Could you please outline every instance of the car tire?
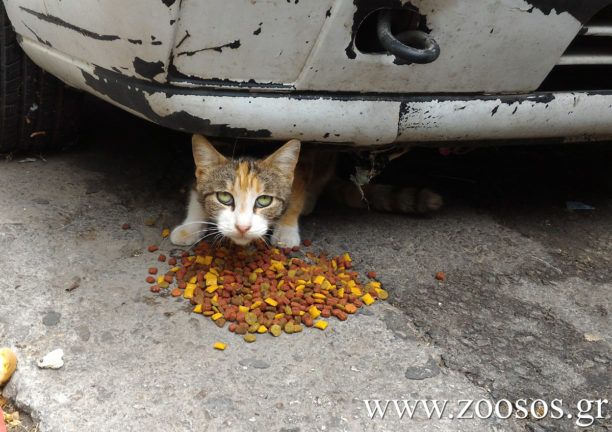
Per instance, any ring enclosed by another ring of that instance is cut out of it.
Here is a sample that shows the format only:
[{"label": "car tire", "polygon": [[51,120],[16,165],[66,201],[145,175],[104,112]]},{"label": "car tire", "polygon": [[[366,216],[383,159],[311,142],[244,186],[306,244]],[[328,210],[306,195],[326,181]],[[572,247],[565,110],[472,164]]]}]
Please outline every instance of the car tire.
[{"label": "car tire", "polygon": [[20,151],[39,151],[45,149],[66,147],[75,141],[78,122],[78,108],[80,104],[81,95],[64,84],[34,64],[24,53],[18,43],[17,37],[7,16],[4,5],[0,1],[0,152],[5,153]]}]

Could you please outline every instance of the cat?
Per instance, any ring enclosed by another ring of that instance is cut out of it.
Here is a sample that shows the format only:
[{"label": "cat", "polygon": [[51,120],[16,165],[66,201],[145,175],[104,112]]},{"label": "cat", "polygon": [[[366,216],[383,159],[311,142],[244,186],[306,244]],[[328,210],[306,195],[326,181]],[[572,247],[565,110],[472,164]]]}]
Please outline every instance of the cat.
[{"label": "cat", "polygon": [[292,247],[300,245],[299,216],[311,213],[320,194],[327,188],[334,197],[351,207],[410,213],[426,213],[441,209],[443,199],[432,190],[373,184],[364,185],[361,191],[352,182],[334,179],[336,159],[332,153],[306,149],[300,153],[302,143],[295,139],[289,141],[266,158],[260,159],[242,158],[234,159],[224,157],[203,135],[195,134],[192,138],[192,150],[196,167],[195,174],[196,179],[191,190],[185,220],[171,232],[170,241],[176,245],[191,246],[203,238],[229,238],[234,244],[245,245],[265,237],[269,230],[273,230],[271,240],[273,244],[283,247]]}]

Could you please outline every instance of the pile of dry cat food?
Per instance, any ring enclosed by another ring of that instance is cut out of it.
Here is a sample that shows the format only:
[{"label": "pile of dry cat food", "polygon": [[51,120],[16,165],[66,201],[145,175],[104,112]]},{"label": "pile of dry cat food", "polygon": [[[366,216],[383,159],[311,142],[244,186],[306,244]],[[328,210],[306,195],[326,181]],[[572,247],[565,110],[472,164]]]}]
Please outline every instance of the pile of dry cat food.
[{"label": "pile of dry cat food", "polygon": [[[151,284],[150,291],[157,293],[169,293],[174,297],[181,296],[190,300],[194,312],[211,318],[217,326],[223,327],[228,323],[229,331],[243,336],[245,341],[254,342],[259,334],[269,333],[277,338],[283,331],[288,334],[301,332],[304,327],[314,327],[323,330],[328,326],[327,318],[334,317],[342,322],[364,305],[370,305],[378,299],[388,299],[388,293],[383,289],[374,272],[368,272],[368,282],[360,282],[358,273],[352,270],[352,260],[348,253],[335,257],[329,257],[324,254],[315,254],[309,251],[303,252],[297,247],[290,249],[277,249],[260,242],[248,248],[235,246],[211,248],[206,242],[201,242],[191,254],[184,252],[179,256],[169,258],[162,254],[157,258],[170,266],[162,275],[157,267],[151,267],[146,281]],[[226,344],[216,343],[214,348],[224,350]],[[158,246],[151,246],[147,249],[153,253],[158,251]],[[306,240],[303,245],[310,246],[311,242]]]}]

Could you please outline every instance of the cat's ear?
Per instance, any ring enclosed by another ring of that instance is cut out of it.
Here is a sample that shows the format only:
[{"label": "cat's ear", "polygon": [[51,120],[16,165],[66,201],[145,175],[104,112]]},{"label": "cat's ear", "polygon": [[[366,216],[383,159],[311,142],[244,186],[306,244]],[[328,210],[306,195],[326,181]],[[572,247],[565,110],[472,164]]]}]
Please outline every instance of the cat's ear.
[{"label": "cat's ear", "polygon": [[192,138],[192,147],[193,155],[196,166],[196,177],[199,177],[203,170],[212,166],[222,164],[226,162],[226,158],[217,151],[204,135],[194,134]]},{"label": "cat's ear", "polygon": [[293,174],[297,163],[298,162],[301,145],[300,141],[296,139],[292,139],[264,160],[263,164],[276,167],[281,171],[288,174]]}]

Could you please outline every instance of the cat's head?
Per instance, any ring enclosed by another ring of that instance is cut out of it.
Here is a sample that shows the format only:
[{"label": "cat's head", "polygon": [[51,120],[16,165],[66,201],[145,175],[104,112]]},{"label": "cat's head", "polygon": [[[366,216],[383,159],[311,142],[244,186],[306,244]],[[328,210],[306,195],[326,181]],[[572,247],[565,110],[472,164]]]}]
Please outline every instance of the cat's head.
[{"label": "cat's head", "polygon": [[240,245],[245,245],[265,235],[286,210],[290,197],[294,174],[300,151],[300,140],[291,140],[267,158],[259,160],[245,159],[229,159],[220,154],[204,136],[195,134],[192,140],[193,155],[196,167],[196,188],[200,205],[207,221],[214,223],[217,231],[225,237]]}]

